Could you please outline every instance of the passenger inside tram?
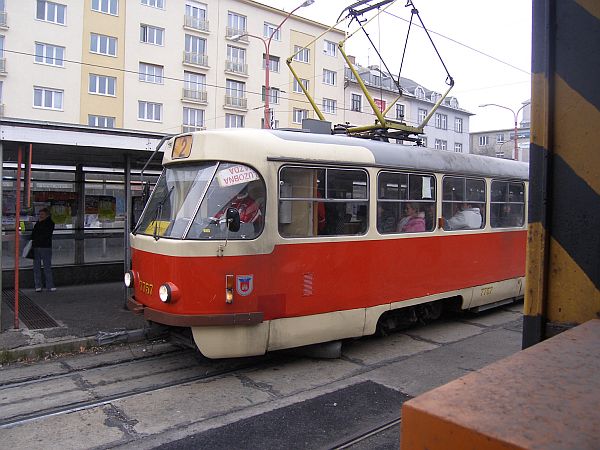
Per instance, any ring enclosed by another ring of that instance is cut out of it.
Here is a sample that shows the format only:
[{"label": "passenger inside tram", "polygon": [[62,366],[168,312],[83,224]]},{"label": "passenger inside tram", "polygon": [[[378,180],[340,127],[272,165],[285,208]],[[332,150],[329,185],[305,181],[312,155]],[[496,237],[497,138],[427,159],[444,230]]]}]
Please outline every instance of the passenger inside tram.
[{"label": "passenger inside tram", "polygon": [[425,216],[425,212],[420,210],[420,206],[419,203],[413,202],[407,202],[404,206],[404,211],[406,215],[402,218],[398,226],[398,231],[401,233],[420,232],[424,232],[426,229]]},{"label": "passenger inside tram", "polygon": [[461,204],[456,204],[458,209],[452,217],[444,221],[444,230],[480,229],[482,225],[482,216],[479,207],[474,207],[469,203],[463,203]]}]

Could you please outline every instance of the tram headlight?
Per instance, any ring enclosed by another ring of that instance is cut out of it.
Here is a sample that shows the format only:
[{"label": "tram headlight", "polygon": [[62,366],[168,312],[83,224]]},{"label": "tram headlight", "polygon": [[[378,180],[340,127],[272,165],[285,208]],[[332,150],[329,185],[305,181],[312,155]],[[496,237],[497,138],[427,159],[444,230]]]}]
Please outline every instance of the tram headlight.
[{"label": "tram headlight", "polygon": [[168,282],[163,284],[159,287],[159,296],[160,300],[164,303],[172,303],[178,300],[179,296],[179,290],[172,282]]},{"label": "tram headlight", "polygon": [[127,288],[129,288],[133,286],[135,277],[132,271],[127,271],[124,275],[124,283]]}]

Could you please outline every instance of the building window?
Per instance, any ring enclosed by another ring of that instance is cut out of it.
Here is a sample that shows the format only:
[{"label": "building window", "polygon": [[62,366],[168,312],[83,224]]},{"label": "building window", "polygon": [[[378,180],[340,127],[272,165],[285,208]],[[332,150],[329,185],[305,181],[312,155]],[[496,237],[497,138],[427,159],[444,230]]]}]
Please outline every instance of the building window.
[{"label": "building window", "polygon": [[141,4],[152,7],[160,9],[164,9],[164,0],[141,0]]},{"label": "building window", "polygon": [[144,43],[162,46],[164,42],[164,29],[148,25],[141,24],[140,27],[140,41]]},{"label": "building window", "polygon": [[399,120],[403,120],[404,118],[405,112],[405,108],[403,104],[396,104],[396,119]]},{"label": "building window", "polygon": [[324,43],[324,53],[329,56],[335,57],[337,53],[337,44],[334,42],[330,42],[332,41],[325,40]]},{"label": "building window", "polygon": [[107,14],[113,15],[117,15],[118,9],[118,0],[92,0],[92,10],[94,11],[101,12]]},{"label": "building window", "polygon": [[226,88],[225,105],[228,106],[240,108],[247,108],[247,100],[245,96],[245,83],[230,79],[226,79]]},{"label": "building window", "polygon": [[244,97],[245,93],[245,83],[234,80],[228,79],[226,81],[226,95],[230,97],[240,98]]},{"label": "building window", "polygon": [[463,120],[464,119],[456,117],[458,118],[455,118],[455,132],[462,133],[463,131]]},{"label": "building window", "polygon": [[435,118],[435,124],[436,128],[447,130],[447,116],[446,114],[436,113]]},{"label": "building window", "polygon": [[496,139],[497,143],[503,143],[505,142],[504,135],[503,133],[496,135]]},{"label": "building window", "polygon": [[159,122],[162,120],[162,104],[144,101],[138,101],[138,119],[146,121],[150,121]]},{"label": "building window", "polygon": [[427,137],[423,137],[422,139],[421,137],[421,146],[425,148],[427,148]]},{"label": "building window", "polygon": [[34,87],[34,107],[46,109],[61,110],[63,109],[63,99],[64,91],[60,90],[38,87]]},{"label": "building window", "polygon": [[[207,5],[200,3],[194,1],[188,0],[185,6],[185,17],[191,19],[189,25],[193,28],[201,30],[208,31],[207,12]],[[186,26],[188,23],[186,19]]]},{"label": "building window", "polygon": [[304,48],[301,46],[294,45],[294,55],[293,59],[300,62],[309,63],[310,61],[310,52],[308,48]]},{"label": "building window", "polygon": [[205,91],[206,79],[206,75],[192,72],[185,71],[184,74],[184,85],[185,89],[196,92]]},{"label": "building window", "polygon": [[323,69],[323,83],[326,84],[334,86],[336,85],[336,81],[337,73],[333,71],[327,69]]},{"label": "building window", "polygon": [[102,116],[94,115],[88,115],[88,125],[93,127],[108,128],[115,128],[115,117]]},{"label": "building window", "polygon": [[455,143],[454,146],[454,152],[458,153],[462,153],[463,152],[463,148],[462,143]]},{"label": "building window", "polygon": [[152,83],[159,84],[163,84],[163,74],[164,70],[163,66],[139,62],[139,81],[147,82]]},{"label": "building window", "polygon": [[90,52],[110,56],[117,56],[117,38],[98,34],[91,33],[90,46]]},{"label": "building window", "polygon": [[226,114],[225,117],[225,124],[226,128],[244,128],[245,117],[243,115],[231,114]]},{"label": "building window", "polygon": [[293,123],[298,124],[302,124],[302,120],[308,118],[308,110],[295,108],[293,110]]},{"label": "building window", "polygon": [[281,29],[278,29],[277,25],[274,25],[267,22],[264,22],[263,31],[263,36],[267,38],[271,38],[277,41],[281,41]]},{"label": "building window", "polygon": [[336,114],[337,104],[336,100],[331,99],[323,98],[323,104],[322,102],[324,112],[327,113],[332,114]]},{"label": "building window", "polygon": [[35,62],[38,63],[56,66],[60,67],[64,67],[64,57],[65,47],[58,46],[42,43],[35,43]]},{"label": "building window", "polygon": [[[293,86],[293,92],[296,93],[303,93],[303,92],[298,82],[294,77]],[[301,83],[308,92],[309,86],[309,80],[305,79],[300,79]]]},{"label": "building window", "polygon": [[[280,89],[276,88],[270,87],[270,95],[269,102],[272,104],[279,104],[280,94]],[[265,97],[266,87],[262,85],[262,99],[263,103],[265,101]]]},{"label": "building window", "polygon": [[479,136],[479,146],[485,146],[489,145],[489,137],[487,136]]},{"label": "building window", "polygon": [[362,110],[362,96],[359,94],[352,94],[351,99],[351,110],[354,111],[361,112]]},{"label": "building window", "polygon": [[[274,119],[274,110],[270,109],[269,113],[270,117],[269,123],[271,129],[275,129],[279,128],[279,120]],[[265,121],[263,116],[261,119],[261,129],[265,129]]]},{"label": "building window", "polygon": [[429,112],[425,109],[418,108],[418,120],[419,124],[423,123],[428,113]]},{"label": "building window", "polygon": [[[280,57],[272,55],[269,55],[269,70],[272,72],[279,72],[280,70]],[[263,55],[262,68],[265,69],[266,58],[266,54],[263,53]]]},{"label": "building window", "polygon": [[204,127],[204,110],[186,107],[183,107],[183,132],[194,131]]},{"label": "building window", "polygon": [[249,73],[248,72],[248,68],[246,62],[246,50],[242,48],[236,47],[231,45],[227,45],[227,53],[226,70],[230,72],[245,74]]},{"label": "building window", "polygon": [[91,94],[105,95],[110,96],[116,96],[116,78],[114,77],[105,76],[93,74],[89,74],[89,88],[88,92]]},{"label": "building window", "polygon": [[242,34],[246,32],[246,28],[247,20],[246,16],[240,15],[229,11],[228,16],[228,25],[227,36],[232,36]]},{"label": "building window", "polygon": [[185,34],[185,62],[193,64],[202,65],[207,65],[206,50],[206,39],[201,38],[193,35]]},{"label": "building window", "polygon": [[66,5],[64,5],[48,1],[42,0],[37,0],[36,11],[36,18],[39,20],[65,25],[66,19]]},{"label": "building window", "polygon": [[419,86],[415,90],[415,94],[416,98],[420,99],[424,99],[425,97],[425,92],[423,88]]},{"label": "building window", "polygon": [[435,149],[438,150],[447,150],[447,142],[446,140],[436,139],[435,142]]},{"label": "building window", "polygon": [[381,99],[374,99],[374,102],[376,105],[380,110],[380,111],[384,111],[386,108],[386,101]]}]

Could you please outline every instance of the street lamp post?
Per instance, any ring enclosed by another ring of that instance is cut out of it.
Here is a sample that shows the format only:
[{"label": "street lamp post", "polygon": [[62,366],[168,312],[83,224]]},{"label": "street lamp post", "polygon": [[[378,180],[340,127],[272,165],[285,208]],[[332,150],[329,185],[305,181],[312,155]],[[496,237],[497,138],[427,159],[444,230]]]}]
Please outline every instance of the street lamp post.
[{"label": "street lamp post", "polygon": [[491,103],[479,105],[481,108],[490,106],[494,106],[511,111],[514,116],[514,156],[515,160],[519,161],[518,154],[518,121],[517,117],[520,111],[524,108],[530,104],[530,102],[525,102],[516,112],[512,109],[502,105]]},{"label": "street lamp post", "polygon": [[289,18],[292,15],[299,9],[313,4],[315,0],[305,0],[303,3],[291,11],[286,16],[272,32],[268,38],[266,38],[248,33],[232,36],[233,41],[239,40],[241,37],[246,36],[252,37],[258,39],[263,42],[265,49],[265,96],[264,119],[266,129],[270,129],[270,72],[270,45],[273,38],[278,31]]}]

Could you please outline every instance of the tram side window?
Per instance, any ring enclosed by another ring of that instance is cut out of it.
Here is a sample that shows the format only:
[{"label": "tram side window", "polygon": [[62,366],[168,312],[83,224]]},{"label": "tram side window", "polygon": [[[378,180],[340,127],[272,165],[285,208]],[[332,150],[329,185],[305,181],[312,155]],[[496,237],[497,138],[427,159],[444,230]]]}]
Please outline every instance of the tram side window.
[{"label": "tram side window", "polygon": [[485,201],[486,197],[485,184],[484,180],[471,178],[446,176],[443,180],[443,191],[442,212],[444,220],[444,230],[482,229],[485,225]]},{"label": "tram side window", "polygon": [[492,228],[522,227],[524,225],[525,213],[525,190],[524,183],[520,182],[499,181],[493,180],[491,184],[491,202],[490,221]]},{"label": "tram side window", "polygon": [[344,235],[360,235],[366,233],[368,222],[368,179],[365,170],[328,168],[285,167],[280,170],[279,185],[279,231],[282,237],[306,237]]},{"label": "tram side window", "polygon": [[381,172],[378,178],[377,229],[382,234],[419,232],[432,231],[435,226],[435,179],[433,175],[412,174],[392,172]]}]

